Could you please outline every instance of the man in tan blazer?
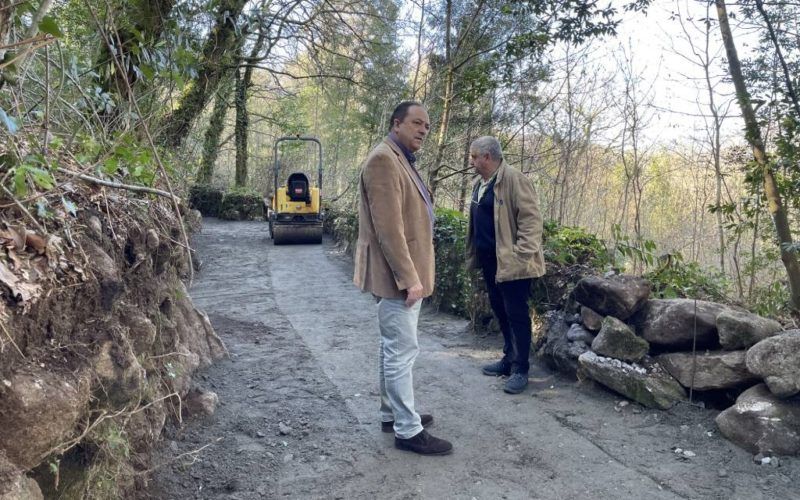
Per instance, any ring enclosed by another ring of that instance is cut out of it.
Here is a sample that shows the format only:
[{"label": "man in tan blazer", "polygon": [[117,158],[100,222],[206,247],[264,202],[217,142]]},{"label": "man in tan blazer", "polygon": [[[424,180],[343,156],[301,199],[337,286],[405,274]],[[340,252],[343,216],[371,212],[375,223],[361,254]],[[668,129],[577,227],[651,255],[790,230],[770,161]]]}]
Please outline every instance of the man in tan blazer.
[{"label": "man in tan blazer", "polygon": [[426,109],[418,102],[406,101],[398,105],[391,116],[389,135],[371,151],[362,168],[359,185],[359,231],[355,260],[354,283],[364,291],[371,292],[378,301],[378,320],[380,332],[380,381],[382,430],[395,433],[395,444],[397,448],[427,455],[443,455],[452,452],[452,443],[432,436],[424,428],[433,422],[432,415],[420,415],[415,411],[412,369],[418,352],[417,325],[422,298],[432,295],[434,281],[433,210],[431,195],[414,166],[416,160],[414,153],[419,150],[430,129],[430,122]]}]

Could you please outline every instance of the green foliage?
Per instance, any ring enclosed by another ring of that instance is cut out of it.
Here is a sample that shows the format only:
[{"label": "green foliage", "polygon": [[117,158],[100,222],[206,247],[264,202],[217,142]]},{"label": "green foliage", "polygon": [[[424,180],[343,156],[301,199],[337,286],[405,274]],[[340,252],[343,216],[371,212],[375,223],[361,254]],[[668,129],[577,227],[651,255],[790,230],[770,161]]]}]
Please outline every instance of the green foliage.
[{"label": "green foliage", "polygon": [[50,16],[45,16],[41,21],[38,26],[39,31],[43,33],[49,34],[55,37],[63,37],[63,34],[59,27],[58,23],[54,17]]},{"label": "green foliage", "polygon": [[653,286],[653,296],[659,298],[695,298],[720,302],[728,302],[726,291],[728,285],[725,275],[702,269],[697,262],[686,262],[680,252],[659,257],[659,267],[643,276],[649,280]]},{"label": "green foliage", "polygon": [[338,243],[344,244],[346,249],[350,250],[354,248],[358,235],[358,217],[356,212],[352,211],[343,210],[339,208],[331,207],[323,210],[325,214],[324,221],[324,229],[326,233],[331,234],[334,240]]},{"label": "green foliage", "polygon": [[200,211],[202,215],[207,216],[215,217],[219,215],[222,201],[224,194],[222,190],[209,185],[200,185],[191,186],[189,193],[189,206]]},{"label": "green foliage", "polygon": [[6,151],[0,157],[0,171],[9,172],[4,178],[8,188],[18,197],[25,197],[32,191],[47,191],[53,189],[56,183],[53,173],[56,166],[51,159],[38,152],[28,154],[20,160],[11,151]]},{"label": "green foliage", "polygon": [[264,216],[264,207],[262,197],[258,194],[244,190],[235,190],[224,195],[219,208],[219,218],[226,220],[263,220]]},{"label": "green foliage", "polygon": [[[504,50],[505,63],[527,55],[538,55],[557,42],[563,42],[575,45],[579,45],[591,39],[615,34],[621,19],[618,15],[618,7],[600,5],[596,2],[588,2],[576,0],[521,0],[504,4],[499,10],[509,23],[507,30],[517,26],[523,27],[513,30]],[[634,11],[645,10],[652,0],[634,0],[622,3],[624,11]]]},{"label": "green foliage", "polygon": [[152,149],[145,142],[141,142],[131,134],[124,134],[119,137],[117,142],[103,163],[98,166],[99,173],[110,177],[114,176],[123,178],[127,181],[148,186],[152,186],[156,173],[155,169],[156,164]]},{"label": "green foliage", "polygon": [[547,221],[544,225],[543,237],[544,243],[544,251],[546,260],[560,265],[572,265],[577,264],[588,265],[596,269],[605,269],[611,265],[613,261],[602,240],[582,228],[567,226],[560,226],[554,221]]},{"label": "green foliage", "polygon": [[437,209],[434,236],[436,270],[435,283],[435,290],[432,299],[433,304],[441,310],[463,317],[468,317],[472,295],[472,285],[469,273],[465,267],[467,218],[458,211],[441,209]]},{"label": "green foliage", "polygon": [[779,317],[784,316],[788,317],[790,313],[789,302],[790,297],[788,287],[786,283],[781,281],[775,281],[766,285],[754,289],[750,300],[749,309],[755,313],[767,317]]},{"label": "green foliage", "polygon": [[130,464],[131,446],[127,432],[122,425],[112,418],[104,421],[93,430],[87,438],[87,442],[94,448],[94,455],[92,463],[86,473],[86,478],[84,498],[119,498],[121,494],[121,489],[132,482],[134,471]]},{"label": "green foliage", "polygon": [[612,227],[613,238],[616,242],[614,250],[624,260],[623,267],[627,269],[629,263],[634,270],[643,270],[650,266],[654,265],[656,261],[656,245],[654,241],[645,239],[632,238],[626,234],[623,234],[619,225],[615,223]]},{"label": "green foliage", "polygon": [[746,276],[758,276],[758,280],[751,283],[752,288],[746,292],[747,304],[748,309],[760,315],[773,317],[788,316],[790,312],[789,301],[790,297],[788,287],[782,268],[775,263],[780,262],[780,250],[776,246],[765,247],[754,254],[744,254],[742,274]]},{"label": "green foliage", "polygon": [[52,175],[50,163],[46,158],[39,154],[32,154],[24,162],[12,168],[14,193],[18,196],[27,196],[30,187],[47,191],[51,189],[55,186],[55,181]]},{"label": "green foliage", "polygon": [[776,149],[775,171],[779,188],[784,199],[788,200],[790,205],[800,206],[800,173],[797,166],[800,161],[800,117],[792,116],[785,116],[781,122],[775,141]]}]

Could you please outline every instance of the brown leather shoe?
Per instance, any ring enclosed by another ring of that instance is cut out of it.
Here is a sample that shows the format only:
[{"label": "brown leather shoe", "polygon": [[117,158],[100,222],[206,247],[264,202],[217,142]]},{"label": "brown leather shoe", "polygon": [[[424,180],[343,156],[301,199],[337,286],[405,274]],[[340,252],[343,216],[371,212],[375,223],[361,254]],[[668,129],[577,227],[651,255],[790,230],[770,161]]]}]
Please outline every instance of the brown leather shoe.
[{"label": "brown leather shoe", "polygon": [[[433,422],[433,416],[429,414],[420,414],[421,421],[421,425],[426,428],[430,426]],[[390,421],[381,423],[381,428],[382,432],[388,433],[393,432],[394,420]]]},{"label": "brown leather shoe", "polygon": [[409,451],[422,455],[446,455],[452,453],[453,447],[450,442],[433,436],[423,429],[419,434],[407,439],[402,439],[395,436],[395,447],[402,450]]}]

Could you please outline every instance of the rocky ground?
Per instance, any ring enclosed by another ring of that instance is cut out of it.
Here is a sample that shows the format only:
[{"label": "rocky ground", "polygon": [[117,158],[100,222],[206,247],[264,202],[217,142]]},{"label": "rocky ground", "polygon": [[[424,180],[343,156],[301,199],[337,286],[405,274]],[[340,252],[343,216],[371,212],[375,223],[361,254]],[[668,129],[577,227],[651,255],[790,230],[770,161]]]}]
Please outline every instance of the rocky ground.
[{"label": "rocky ground", "polygon": [[190,293],[196,305],[207,313],[232,356],[199,373],[198,385],[219,395],[219,406],[212,416],[186,420],[182,426],[169,429],[157,455],[146,497],[164,499],[206,498],[233,499],[272,498],[539,498],[543,499],[598,498],[799,499],[800,460],[785,457],[768,465],[755,464],[753,456],[720,437],[713,420],[718,411],[683,403],[667,411],[645,409],[594,384],[566,379],[534,363],[530,388],[518,397],[502,393],[502,380],[482,376],[478,367],[496,357],[500,344],[498,337],[478,338],[469,332],[465,321],[425,310],[420,323],[421,352],[414,370],[418,409],[436,415],[431,433],[454,441],[455,453],[445,457],[421,457],[394,449],[391,434],[381,433],[377,409],[377,338],[374,301],[351,286],[349,260],[331,246],[272,246],[264,222],[224,223],[208,219],[194,241],[203,266]]}]

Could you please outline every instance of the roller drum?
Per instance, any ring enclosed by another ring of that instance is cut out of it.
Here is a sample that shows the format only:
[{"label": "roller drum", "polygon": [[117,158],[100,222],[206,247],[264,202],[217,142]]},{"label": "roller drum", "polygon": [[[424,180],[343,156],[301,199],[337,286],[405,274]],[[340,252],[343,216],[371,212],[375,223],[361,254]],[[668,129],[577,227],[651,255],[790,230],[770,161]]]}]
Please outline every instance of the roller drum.
[{"label": "roller drum", "polygon": [[322,224],[281,224],[273,221],[272,228],[272,237],[274,245],[305,244],[319,244],[322,242],[323,230]]}]

